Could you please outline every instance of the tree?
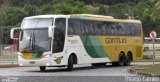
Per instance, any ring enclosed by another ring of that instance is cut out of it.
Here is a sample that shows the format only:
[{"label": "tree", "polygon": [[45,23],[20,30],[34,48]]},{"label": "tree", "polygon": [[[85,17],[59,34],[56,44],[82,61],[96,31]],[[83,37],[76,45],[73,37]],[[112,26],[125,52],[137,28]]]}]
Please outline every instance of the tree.
[{"label": "tree", "polygon": [[[2,20],[0,16],[0,44],[3,44],[3,33],[2,24]],[[3,0],[0,0],[0,10],[1,12],[1,7],[3,3]]]},{"label": "tree", "polygon": [[75,14],[86,13],[90,12],[88,8],[83,2],[71,0],[59,0],[55,1],[45,5],[43,5],[41,9],[42,9],[43,14],[47,14],[45,13],[50,14]]},{"label": "tree", "polygon": [[149,34],[150,30],[154,30],[152,29],[156,30],[160,30],[156,27],[159,26],[157,22],[156,22],[158,19],[157,15],[158,17],[159,14],[158,13],[156,14],[155,10],[156,11],[157,11],[155,7],[156,2],[153,0],[143,0],[137,4],[134,8],[133,10],[134,14],[136,17],[136,19],[138,19],[142,21],[143,26],[143,30],[145,34],[145,36],[148,36],[148,32]]},{"label": "tree", "polygon": [[4,37],[3,38],[3,44],[12,44],[12,40],[9,35],[10,33],[10,29],[13,27],[9,26],[3,26],[3,36],[6,36]]},{"label": "tree", "polygon": [[32,5],[25,5],[23,9],[23,12],[26,16],[30,16],[37,15],[41,14],[41,12],[36,6]]},{"label": "tree", "polygon": [[107,13],[107,9],[108,11],[109,6],[105,5],[100,5],[100,6],[98,10],[98,14],[101,15],[106,15]]},{"label": "tree", "polygon": [[115,17],[113,18],[127,19],[128,17],[124,14],[127,14],[131,16],[130,13],[131,15],[132,10],[132,6],[128,3],[117,3],[119,4],[112,5],[109,7],[107,11],[108,15]]},{"label": "tree", "polygon": [[18,6],[22,7],[26,5],[38,5],[39,6],[44,4],[49,3],[52,1],[55,1],[53,0],[5,0],[5,4],[6,3],[10,6]]},{"label": "tree", "polygon": [[0,17],[0,44],[3,44],[3,32],[2,25],[2,21]]}]

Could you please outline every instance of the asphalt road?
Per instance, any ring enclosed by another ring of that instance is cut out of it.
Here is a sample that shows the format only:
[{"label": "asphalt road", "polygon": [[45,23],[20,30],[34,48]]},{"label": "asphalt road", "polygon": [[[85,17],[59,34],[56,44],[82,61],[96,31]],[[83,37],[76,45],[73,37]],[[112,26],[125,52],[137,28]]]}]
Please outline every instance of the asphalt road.
[{"label": "asphalt road", "polygon": [[[142,65],[146,65],[153,64],[150,62],[134,62],[136,63],[132,63],[131,66],[115,67],[111,65],[108,64],[107,66],[96,67],[92,67],[92,66],[88,64],[86,65],[77,65],[74,67],[74,71],[68,72],[70,71],[66,71],[66,68],[65,68],[47,67],[46,71],[45,72],[41,72],[39,69],[39,67],[23,67],[5,68],[0,68],[0,82],[2,81],[3,82],[65,82],[63,81],[68,82],[128,82],[128,77],[141,77],[138,75],[128,73],[128,69],[134,66]],[[156,63],[160,63],[160,62],[158,62]],[[136,82],[138,80],[134,81]],[[134,82],[133,80],[132,82]]]}]

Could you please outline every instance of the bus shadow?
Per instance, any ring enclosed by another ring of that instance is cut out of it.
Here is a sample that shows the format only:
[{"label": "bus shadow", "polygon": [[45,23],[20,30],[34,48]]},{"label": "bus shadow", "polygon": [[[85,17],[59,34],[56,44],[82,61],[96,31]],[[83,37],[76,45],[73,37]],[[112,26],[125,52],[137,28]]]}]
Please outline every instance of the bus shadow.
[{"label": "bus shadow", "polygon": [[[74,67],[73,71],[93,70],[93,69],[103,69],[103,68],[123,68],[123,67],[131,67],[135,65],[130,65],[130,66],[112,66],[112,65],[105,65],[105,66],[84,66],[84,67]],[[52,73],[54,72],[56,73],[56,72],[72,72],[72,71],[68,71],[66,67],[65,68],[63,67],[63,68],[62,67],[61,68],[57,68],[57,69],[48,69],[46,68],[46,70],[45,71],[36,70],[36,71],[27,71],[27,72],[42,72],[42,73],[51,72]],[[52,68],[52,67],[48,67],[48,68]],[[54,68],[54,67],[53,68]]]}]

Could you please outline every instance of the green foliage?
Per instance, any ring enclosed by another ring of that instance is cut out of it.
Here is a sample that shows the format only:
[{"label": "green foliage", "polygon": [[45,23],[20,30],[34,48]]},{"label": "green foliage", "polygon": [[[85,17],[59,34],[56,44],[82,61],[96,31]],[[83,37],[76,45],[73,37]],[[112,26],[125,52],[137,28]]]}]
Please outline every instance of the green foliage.
[{"label": "green foliage", "polygon": [[106,15],[107,13],[107,9],[108,11],[109,6],[105,5],[100,5],[100,6],[98,10],[98,14],[101,15]]},{"label": "green foliage", "polygon": [[11,44],[12,42],[12,41],[9,35],[10,33],[10,29],[13,27],[9,26],[3,26],[3,37],[4,35],[3,40],[3,44]]},{"label": "green foliage", "polygon": [[59,1],[55,1],[49,4],[42,6],[42,11],[45,11],[42,13],[56,14],[69,14],[84,13],[88,13],[89,11],[89,10],[85,5],[83,2],[76,1],[70,0],[61,0]]},{"label": "green foliage", "polygon": [[27,16],[37,15],[41,14],[41,12],[36,6],[30,5],[25,5],[23,9],[24,14]]},{"label": "green foliage", "polygon": [[9,7],[9,8],[6,9],[1,12],[0,13],[1,17],[3,20],[3,24],[4,26],[13,25],[18,24],[16,23],[21,22],[21,19],[26,16],[25,15],[21,10],[21,8],[14,7],[14,8]]},{"label": "green foliage", "polygon": [[11,26],[12,25],[13,26],[21,22],[24,17],[29,16],[41,14],[41,11],[35,6],[29,5],[25,5],[24,8],[14,7],[10,7],[3,9],[4,10],[0,12],[0,16],[3,20],[3,26]]},{"label": "green foliage", "polygon": [[50,2],[55,0],[5,0],[5,3],[9,4],[9,6],[17,6],[24,7],[26,5],[37,5],[38,6],[49,3]]},{"label": "green foliage", "polygon": [[116,18],[120,18],[124,19],[125,17],[125,19],[129,17],[126,16],[130,15],[131,17],[132,11],[131,13],[132,8],[129,4],[125,3],[118,3],[120,4],[116,4],[109,7],[108,11],[108,15],[110,15]]},{"label": "green foliage", "polygon": [[142,20],[145,19],[143,18],[151,12],[148,11],[152,10],[149,8],[151,8],[148,4],[144,2],[141,2],[139,3],[135,6],[133,10],[135,15],[141,18],[138,19]]}]

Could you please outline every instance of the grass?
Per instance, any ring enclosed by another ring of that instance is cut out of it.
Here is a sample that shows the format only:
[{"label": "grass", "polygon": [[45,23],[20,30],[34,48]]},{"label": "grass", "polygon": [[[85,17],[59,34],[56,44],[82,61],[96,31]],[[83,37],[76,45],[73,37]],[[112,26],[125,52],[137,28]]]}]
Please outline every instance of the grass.
[{"label": "grass", "polygon": [[136,67],[138,68],[142,68],[142,70],[140,70],[140,72],[148,74],[155,74],[153,75],[157,74],[155,75],[160,75],[160,64],[154,64],[156,65],[151,65]]},{"label": "grass", "polygon": [[[136,62],[152,62],[153,60],[154,59],[144,59],[135,61]],[[156,60],[155,58],[155,62],[160,62],[160,58],[157,58]]]}]

